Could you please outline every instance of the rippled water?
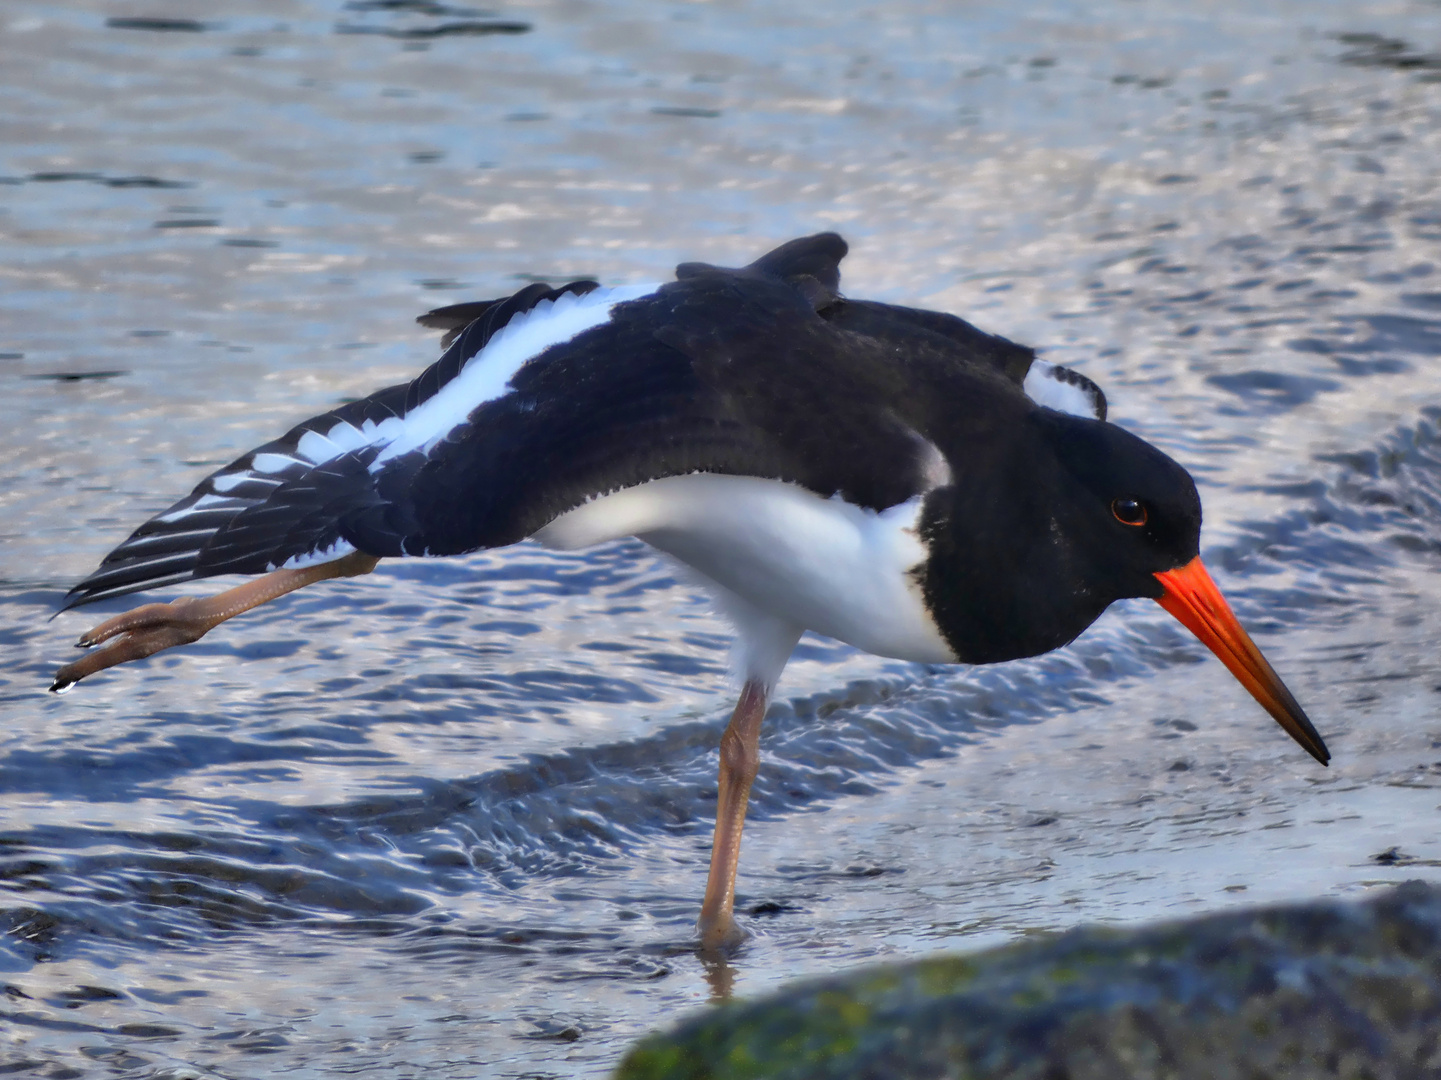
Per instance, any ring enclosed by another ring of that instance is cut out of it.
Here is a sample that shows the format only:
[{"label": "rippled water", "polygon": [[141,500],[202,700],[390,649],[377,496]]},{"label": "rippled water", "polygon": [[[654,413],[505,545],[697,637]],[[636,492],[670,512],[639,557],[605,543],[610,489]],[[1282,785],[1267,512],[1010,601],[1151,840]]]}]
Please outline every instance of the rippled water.
[{"label": "rippled water", "polygon": [[[1353,893],[1412,876],[1441,877],[1441,377],[1441,8],[1419,2],[892,4],[524,3],[481,14],[433,3],[257,2],[211,13],[168,3],[9,0],[0,16],[0,416],[0,884],[0,1070],[46,1076],[600,1076],[632,1038],[731,984],[742,993],[873,958],[979,946],[1087,920],[1141,920],[1281,897]],[[48,620],[61,594],[134,526],[214,468],[308,414],[414,372],[437,348],[410,320],[425,308],[545,279],[656,280],[680,259],[745,262],[783,238],[836,227],[853,242],[844,285],[854,295],[939,306],[1030,344],[1102,381],[1117,418],[1193,468],[1207,504],[1206,559],[1336,754],[1323,771],[1288,740],[1205,652],[1151,603],[1120,604],[1072,648],[1037,660],[984,669],[923,669],[807,638],[770,713],[739,895],[759,936],[729,970],[705,970],[688,945],[707,866],[717,740],[728,713],[727,629],[665,562],[634,542],[569,557],[524,547],[447,562],[386,563],[370,578],[317,587],[236,621],[194,647],[96,677],[60,700],[43,692],[75,635],[126,600]]]}]

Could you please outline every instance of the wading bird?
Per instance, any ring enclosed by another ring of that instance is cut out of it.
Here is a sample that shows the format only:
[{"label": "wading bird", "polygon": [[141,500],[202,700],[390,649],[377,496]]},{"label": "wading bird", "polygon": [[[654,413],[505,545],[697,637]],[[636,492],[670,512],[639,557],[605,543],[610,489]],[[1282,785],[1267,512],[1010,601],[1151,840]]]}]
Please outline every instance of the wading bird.
[{"label": "wading bird", "polygon": [[802,632],[812,630],[881,656],[931,663],[988,663],[1041,654],[1071,642],[1117,599],[1151,596],[1210,647],[1288,734],[1324,765],[1330,757],[1319,734],[1233,615],[1198,557],[1202,507],[1191,476],[1165,454],[1106,420],[1105,395],[1088,379],[950,315],[841,297],[842,238],[824,234],[792,241],[739,270],[687,262],[669,284],[604,288],[591,281],[531,286],[505,299],[438,308],[419,322],[446,331],[441,358],[416,378],[312,418],[205,478],[191,494],[141,526],[66,597],[65,607],[220,573],[261,576],[217,595],[143,606],[99,624],[78,642],[93,651],[56,673],[56,692],[105,668],[195,640],[229,618],[308,584],[371,572],[381,558],[449,556],[531,540],[565,551],[633,535],[695,569],[737,630],[740,698],[720,744],[718,809],[711,865],[698,925],[703,949],[725,950],[745,938],[732,913],[740,839],[767,701]]}]

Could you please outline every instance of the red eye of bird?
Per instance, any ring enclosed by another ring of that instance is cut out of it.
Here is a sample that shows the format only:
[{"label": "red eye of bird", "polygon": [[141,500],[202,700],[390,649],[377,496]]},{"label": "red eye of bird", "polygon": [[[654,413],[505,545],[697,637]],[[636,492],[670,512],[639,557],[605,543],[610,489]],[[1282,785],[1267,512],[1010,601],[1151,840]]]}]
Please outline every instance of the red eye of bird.
[{"label": "red eye of bird", "polygon": [[1125,498],[1119,498],[1112,501],[1111,507],[1113,514],[1118,521],[1129,526],[1142,526],[1146,524],[1148,517],[1146,507],[1137,500]]}]

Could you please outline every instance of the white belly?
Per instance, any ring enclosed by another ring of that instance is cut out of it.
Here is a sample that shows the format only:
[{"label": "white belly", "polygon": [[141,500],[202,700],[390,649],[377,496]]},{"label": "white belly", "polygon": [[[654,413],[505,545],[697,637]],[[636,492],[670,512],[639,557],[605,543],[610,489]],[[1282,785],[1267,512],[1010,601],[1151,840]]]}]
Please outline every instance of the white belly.
[{"label": "white belly", "polygon": [[920,497],[877,514],[835,498],[825,499],[792,484],[749,477],[696,474],[660,479],[598,498],[557,518],[533,536],[545,546],[569,550],[624,536],[635,536],[680,560],[762,611],[878,655],[919,662],[956,662],[926,609],[914,572],[928,555],[915,530],[921,502]]}]

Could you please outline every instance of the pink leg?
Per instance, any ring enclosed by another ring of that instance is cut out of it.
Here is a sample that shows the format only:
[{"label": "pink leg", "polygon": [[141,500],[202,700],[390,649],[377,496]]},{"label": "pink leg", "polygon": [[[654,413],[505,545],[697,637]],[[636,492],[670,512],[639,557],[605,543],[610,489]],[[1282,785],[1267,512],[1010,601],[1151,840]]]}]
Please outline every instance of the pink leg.
[{"label": "pink leg", "polygon": [[167,604],[147,604],[106,621],[81,636],[77,647],[90,648],[111,640],[111,644],[62,667],[56,674],[51,692],[63,692],[88,675],[122,663],[146,657],[167,648],[193,642],[223,621],[306,585],[331,578],[356,576],[371,572],[380,559],[357,551],[341,559],[301,569],[280,570],[213,596],[198,598],[183,598]]},{"label": "pink leg", "polygon": [[733,915],[734,893],[742,833],[750,789],[758,770],[758,742],[767,703],[767,691],[759,681],[747,681],[720,744],[719,789],[716,824],[708,882],[698,923],[702,949],[708,952],[726,952],[739,945],[748,935],[736,922]]}]

